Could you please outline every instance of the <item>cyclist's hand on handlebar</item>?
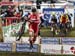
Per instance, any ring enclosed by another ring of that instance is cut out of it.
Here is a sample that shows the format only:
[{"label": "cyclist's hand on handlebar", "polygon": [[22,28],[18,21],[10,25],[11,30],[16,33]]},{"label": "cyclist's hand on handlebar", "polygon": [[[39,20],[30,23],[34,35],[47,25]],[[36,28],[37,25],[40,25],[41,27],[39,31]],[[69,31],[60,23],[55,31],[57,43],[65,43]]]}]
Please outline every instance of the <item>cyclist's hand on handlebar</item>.
[{"label": "cyclist's hand on handlebar", "polygon": [[34,23],[34,21],[30,20],[29,21],[30,23]]}]

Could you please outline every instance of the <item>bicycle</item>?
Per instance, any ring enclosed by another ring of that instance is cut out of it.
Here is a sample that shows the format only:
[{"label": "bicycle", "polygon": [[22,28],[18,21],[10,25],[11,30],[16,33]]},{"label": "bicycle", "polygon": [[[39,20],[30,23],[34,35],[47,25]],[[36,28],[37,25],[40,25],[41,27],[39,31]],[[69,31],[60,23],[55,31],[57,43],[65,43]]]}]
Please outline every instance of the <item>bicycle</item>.
[{"label": "bicycle", "polygon": [[53,38],[57,33],[56,31],[57,29],[57,24],[55,23],[51,23],[51,29]]},{"label": "bicycle", "polygon": [[66,24],[61,24],[62,26],[60,29],[60,34],[61,32],[60,36],[61,34],[64,35],[66,38],[67,32],[68,28],[67,30],[67,24],[65,23]]},{"label": "bicycle", "polygon": [[67,22],[67,27],[68,31],[71,31],[72,27],[71,22]]}]

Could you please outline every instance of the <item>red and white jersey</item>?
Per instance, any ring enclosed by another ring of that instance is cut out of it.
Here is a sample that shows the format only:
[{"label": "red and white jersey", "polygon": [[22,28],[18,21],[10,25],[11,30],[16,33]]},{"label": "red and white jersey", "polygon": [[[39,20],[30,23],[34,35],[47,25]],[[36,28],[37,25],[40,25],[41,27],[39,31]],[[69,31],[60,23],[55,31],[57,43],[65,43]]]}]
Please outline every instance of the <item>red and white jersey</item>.
[{"label": "red and white jersey", "polygon": [[39,14],[30,14],[29,16],[29,20],[32,21],[34,21],[34,23],[38,23],[39,25],[40,21],[40,17]]},{"label": "red and white jersey", "polygon": [[45,15],[43,13],[39,13],[40,18],[41,17]]}]

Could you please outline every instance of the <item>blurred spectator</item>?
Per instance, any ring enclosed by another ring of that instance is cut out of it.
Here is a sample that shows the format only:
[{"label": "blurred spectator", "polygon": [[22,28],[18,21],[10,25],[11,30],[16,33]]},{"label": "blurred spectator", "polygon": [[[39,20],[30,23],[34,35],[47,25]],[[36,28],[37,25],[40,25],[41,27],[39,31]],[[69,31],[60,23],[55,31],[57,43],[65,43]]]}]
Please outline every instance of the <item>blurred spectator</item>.
[{"label": "blurred spectator", "polygon": [[20,12],[15,12],[15,16],[19,18],[21,17],[21,16]]},{"label": "blurred spectator", "polygon": [[15,16],[19,19],[17,21],[18,23],[20,18],[21,20],[21,16],[20,12],[15,12]]},{"label": "blurred spectator", "polygon": [[24,18],[25,17],[29,17],[27,16],[31,14],[27,11],[23,10],[22,19],[23,22]]},{"label": "blurred spectator", "polygon": [[6,17],[13,17],[14,16],[13,13],[14,12],[11,6],[9,6],[7,10],[5,12],[7,13]]},{"label": "blurred spectator", "polygon": [[56,3],[56,0],[51,0],[51,3]]},{"label": "blurred spectator", "polygon": [[42,13],[40,13],[40,19],[41,21],[40,26],[43,27],[44,25],[44,17],[43,19],[44,14]]},{"label": "blurred spectator", "polygon": [[22,18],[23,12],[23,10],[21,9],[19,11]]}]

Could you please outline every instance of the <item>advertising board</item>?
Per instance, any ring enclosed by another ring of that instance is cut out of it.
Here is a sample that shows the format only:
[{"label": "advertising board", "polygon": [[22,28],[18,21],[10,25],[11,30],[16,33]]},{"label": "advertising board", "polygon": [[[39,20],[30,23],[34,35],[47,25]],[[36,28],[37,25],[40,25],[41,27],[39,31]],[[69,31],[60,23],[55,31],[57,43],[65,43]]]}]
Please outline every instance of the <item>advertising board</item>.
[{"label": "advertising board", "polygon": [[62,44],[71,44],[71,45],[75,44],[75,38],[62,38],[61,42],[62,40]]},{"label": "advertising board", "polygon": [[49,38],[45,37],[47,38],[42,38],[41,40],[41,44],[59,44],[59,38],[50,38],[52,37]]},{"label": "advertising board", "polygon": [[41,44],[41,53],[50,54],[61,54],[61,45],[55,45],[45,44]]},{"label": "advertising board", "polygon": [[10,43],[0,43],[0,51],[12,51],[12,44]]},{"label": "advertising board", "polygon": [[63,54],[66,54],[75,55],[75,45],[63,45]]},{"label": "advertising board", "polygon": [[28,44],[23,44],[25,43],[21,44],[23,43],[17,43],[16,46],[16,51],[19,52],[38,52],[38,45],[34,44],[32,49],[30,49],[30,45]]}]

